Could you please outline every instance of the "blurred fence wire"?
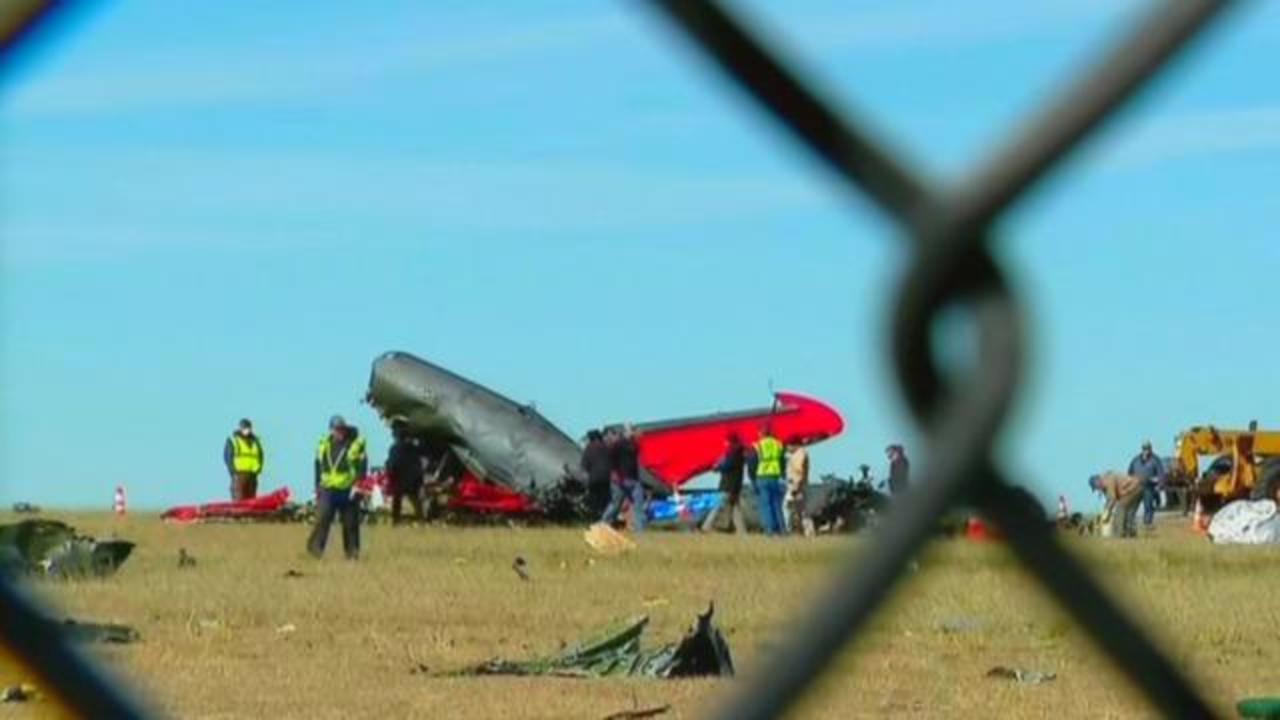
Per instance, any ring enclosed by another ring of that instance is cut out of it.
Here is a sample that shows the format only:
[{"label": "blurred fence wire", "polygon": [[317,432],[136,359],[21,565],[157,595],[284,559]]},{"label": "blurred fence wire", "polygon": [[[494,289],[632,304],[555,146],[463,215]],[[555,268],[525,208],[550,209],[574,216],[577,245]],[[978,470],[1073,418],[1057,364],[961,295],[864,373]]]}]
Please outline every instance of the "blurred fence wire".
[{"label": "blurred fence wire", "polygon": [[[839,112],[809,87],[742,19],[716,0],[642,0],[680,30],[733,81],[847,183],[849,191],[867,196],[896,221],[912,244],[914,259],[899,289],[893,325],[892,354],[906,400],[928,439],[922,478],[892,510],[870,547],[844,561],[788,646],[716,714],[727,720],[773,718],[790,709],[886,598],[946,511],[959,504],[976,506],[1005,532],[1011,548],[1028,570],[1091,635],[1156,708],[1169,717],[1212,717],[1211,707],[1154,643],[1111,601],[1082,565],[1058,543],[1037,501],[1005,480],[992,450],[1019,383],[1023,337],[1020,307],[991,252],[996,222],[1070,151],[1121,108],[1234,1],[1230,0],[1154,0],[1151,8],[1121,40],[1019,129],[989,161],[951,189],[933,186],[876,143],[849,112]],[[67,643],[22,592],[0,580],[0,639],[73,711],[87,717],[144,717],[142,706]],[[933,361],[931,327],[941,312],[960,309],[977,328],[980,344],[971,375],[946,381]],[[62,3],[52,0],[5,0],[0,7],[0,72],[32,29]]]}]

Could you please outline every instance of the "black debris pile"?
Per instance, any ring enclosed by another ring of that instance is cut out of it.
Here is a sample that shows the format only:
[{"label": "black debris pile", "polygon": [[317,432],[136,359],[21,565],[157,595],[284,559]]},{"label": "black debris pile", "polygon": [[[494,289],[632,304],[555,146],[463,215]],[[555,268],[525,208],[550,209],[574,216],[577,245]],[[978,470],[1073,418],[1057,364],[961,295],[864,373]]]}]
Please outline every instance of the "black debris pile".
[{"label": "black debris pile", "polygon": [[10,574],[23,574],[68,579],[99,578],[114,574],[130,555],[135,547],[134,543],[121,540],[100,540],[77,534],[74,528],[60,521],[44,519],[28,519],[17,523],[0,525],[0,570]]},{"label": "black debris pile", "polygon": [[626,710],[619,711],[606,716],[601,720],[643,720],[649,718],[657,717],[668,713],[671,709],[671,705],[664,705],[647,708],[643,708]]},{"label": "black debris pile", "polygon": [[990,669],[986,674],[987,678],[1003,679],[1025,684],[1041,684],[1051,682],[1056,679],[1056,673],[998,666]]},{"label": "black debris pile", "polygon": [[140,633],[133,627],[124,624],[86,622],[68,619],[62,623],[63,633],[74,642],[87,643],[124,644],[131,644],[137,642],[141,639]]},{"label": "black debris pile", "polygon": [[11,686],[0,689],[0,703],[21,703],[33,700],[38,699],[38,692],[32,685],[24,683],[17,685]]},{"label": "black debris pile", "polygon": [[889,503],[889,496],[875,489],[870,483],[829,474],[821,477],[821,483],[812,486],[806,496],[807,512],[820,532],[856,532],[869,526],[886,511]]},{"label": "black debris pile", "polygon": [[534,675],[585,678],[625,677],[674,678],[732,676],[734,672],[730,651],[723,635],[713,622],[714,605],[704,614],[698,615],[694,626],[678,642],[651,649],[643,649],[641,640],[649,620],[647,616],[636,616],[615,623],[558,653],[547,657],[519,661],[495,659],[445,675],[451,676],[500,675],[530,676]]}]

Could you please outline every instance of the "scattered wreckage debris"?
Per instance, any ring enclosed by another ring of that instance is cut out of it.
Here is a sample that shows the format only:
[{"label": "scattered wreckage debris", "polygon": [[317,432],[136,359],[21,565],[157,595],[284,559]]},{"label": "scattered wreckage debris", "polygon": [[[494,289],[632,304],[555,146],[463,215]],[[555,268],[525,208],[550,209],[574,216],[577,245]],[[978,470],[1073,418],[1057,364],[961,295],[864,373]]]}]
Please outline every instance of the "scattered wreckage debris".
[{"label": "scattered wreckage debris", "polygon": [[1081,535],[1089,535],[1094,534],[1097,529],[1096,516],[1092,517],[1088,517],[1084,514],[1080,512],[1075,512],[1055,520],[1055,525],[1059,531],[1073,531]]},{"label": "scattered wreckage debris", "polygon": [[135,547],[134,543],[121,540],[100,540],[77,534],[74,528],[60,521],[45,519],[28,519],[17,523],[0,525],[0,568],[8,572],[66,579],[79,579],[91,577],[104,577],[114,574],[130,555]]},{"label": "scattered wreckage debris", "polygon": [[887,509],[890,500],[888,495],[875,489],[870,482],[840,477],[830,473],[820,477],[821,482],[810,486],[806,494],[806,513],[813,521],[818,533],[856,532],[872,525]]},{"label": "scattered wreckage debris", "polygon": [[699,614],[693,628],[678,642],[647,650],[642,648],[641,640],[649,621],[647,616],[636,616],[613,624],[555,655],[524,661],[496,659],[446,674],[452,676],[498,675],[567,677],[578,678],[637,677],[659,678],[726,677],[734,675],[730,650],[722,634],[712,621],[714,610],[713,604],[705,614]]},{"label": "scattered wreckage debris", "polygon": [[651,718],[666,714],[673,708],[668,703],[667,705],[619,711],[606,716],[601,720],[643,720],[647,718]]},{"label": "scattered wreckage debris", "polygon": [[1208,536],[1216,544],[1232,544],[1267,545],[1280,544],[1280,511],[1275,501],[1267,499],[1261,500],[1236,500],[1223,507],[1214,514],[1208,526]]},{"label": "scattered wreckage debris", "polygon": [[1001,666],[997,666],[992,668],[984,675],[989,678],[1005,679],[1025,684],[1043,684],[1056,680],[1056,673],[1030,670]]},{"label": "scattered wreckage debris", "polygon": [[6,687],[0,690],[0,703],[21,703],[39,699],[39,694],[34,685],[26,683],[22,683],[17,685]]},{"label": "scattered wreckage debris", "polygon": [[1239,700],[1236,705],[1237,714],[1242,718],[1271,719],[1280,718],[1280,697],[1259,697]]},{"label": "scattered wreckage debris", "polygon": [[163,521],[177,523],[188,523],[218,521],[293,521],[298,519],[299,506],[290,502],[290,492],[288,488],[280,488],[271,493],[246,500],[179,506],[168,509],[160,516]]},{"label": "scattered wreckage debris", "polygon": [[513,571],[524,581],[529,581],[530,577],[527,572],[527,561],[521,556],[517,556],[513,562],[512,567]]},{"label": "scattered wreckage debris", "polygon": [[[440,499],[447,512],[477,515],[496,515],[574,523],[597,517],[600,509],[588,507],[585,479],[579,469],[582,448],[566,433],[542,416],[533,405],[518,403],[442,367],[402,352],[388,352],[374,360],[366,399],[387,423],[401,423],[425,452],[434,471],[428,485],[447,489]],[[640,481],[657,497],[664,497],[693,478],[713,468],[722,453],[725,436],[732,430],[748,443],[756,438],[761,424],[769,422],[777,438],[786,444],[810,445],[842,433],[845,423],[836,411],[818,400],[791,393],[775,393],[769,407],[634,424],[639,434]]]},{"label": "scattered wreckage debris", "polygon": [[998,542],[1004,540],[1004,534],[999,528],[985,521],[981,518],[977,516],[970,516],[967,520],[964,533],[964,537],[969,541],[982,543],[989,542]]},{"label": "scattered wreckage debris", "polygon": [[71,619],[66,619],[62,624],[63,634],[74,642],[84,643],[131,644],[141,640],[141,634],[134,628],[125,624],[85,622]]},{"label": "scattered wreckage debris", "polygon": [[[889,506],[889,496],[877,490],[869,483],[828,474],[822,476],[819,482],[808,486],[805,495],[804,516],[812,521],[818,534],[827,534],[855,532],[872,526]],[[722,504],[722,495],[715,491],[695,490],[681,493],[672,497],[650,501],[646,509],[650,529],[670,529],[700,527],[708,515]],[[739,502],[747,530],[760,530],[762,526],[755,493],[744,491]]]},{"label": "scattered wreckage debris", "polygon": [[606,555],[615,555],[634,550],[636,546],[635,542],[610,526],[604,523],[595,523],[587,528],[583,535],[585,542],[598,553]]},{"label": "scattered wreckage debris", "polygon": [[283,573],[282,577],[289,579],[296,579],[300,578],[305,577],[305,574],[301,572],[294,569],[288,569]]}]

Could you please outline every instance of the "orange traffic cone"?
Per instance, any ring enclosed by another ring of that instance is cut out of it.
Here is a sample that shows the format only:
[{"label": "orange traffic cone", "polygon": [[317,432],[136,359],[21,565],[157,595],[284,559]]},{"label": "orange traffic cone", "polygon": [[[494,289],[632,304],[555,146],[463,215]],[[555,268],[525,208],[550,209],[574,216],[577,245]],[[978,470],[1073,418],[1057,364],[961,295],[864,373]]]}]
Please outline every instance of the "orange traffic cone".
[{"label": "orange traffic cone", "polygon": [[125,491],[123,486],[117,486],[115,490],[113,504],[113,510],[115,514],[120,515],[126,514],[126,498]]},{"label": "orange traffic cone", "polygon": [[1201,501],[1197,499],[1195,506],[1193,518],[1193,530],[1196,534],[1207,535],[1209,519],[1203,508]]}]

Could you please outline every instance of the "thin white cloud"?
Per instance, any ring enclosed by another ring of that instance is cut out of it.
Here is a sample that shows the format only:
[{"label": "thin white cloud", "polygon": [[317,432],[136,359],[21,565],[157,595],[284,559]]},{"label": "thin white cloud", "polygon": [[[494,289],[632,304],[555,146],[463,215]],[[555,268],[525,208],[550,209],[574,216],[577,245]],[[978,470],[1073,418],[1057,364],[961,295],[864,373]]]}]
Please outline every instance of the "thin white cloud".
[{"label": "thin white cloud", "polygon": [[[612,236],[646,230],[659,235],[666,229],[694,224],[707,228],[726,221],[761,220],[787,213],[842,207],[824,185],[801,171],[781,175],[669,172],[601,166],[504,163],[421,162],[417,158],[300,151],[245,155],[187,150],[137,155],[118,152],[98,154],[92,167],[70,171],[75,177],[60,177],[41,169],[42,157],[20,151],[10,156],[10,182],[22,176],[25,188],[43,198],[54,184],[70,188],[70,199],[57,205],[24,203],[20,192],[3,223],[5,261],[19,264],[101,256],[103,250],[129,252],[190,245],[234,246],[244,242],[287,245],[359,235],[379,242],[415,241],[424,237],[455,238],[497,233],[514,237]],[[92,194],[76,190],[92,186]]]},{"label": "thin white cloud", "polygon": [[965,46],[1026,37],[1094,21],[1117,19],[1147,4],[1150,0],[1034,0],[1022,2],[1005,0],[895,0],[854,12],[843,6],[828,14],[803,15],[788,13],[777,15],[777,28],[792,28],[796,45],[821,51],[860,50],[890,50]]},{"label": "thin white cloud", "polygon": [[1140,122],[1126,134],[1125,138],[1098,150],[1098,161],[1109,171],[1131,170],[1192,157],[1245,152],[1280,152],[1280,103],[1249,107],[1206,110],[1175,115],[1157,116]]},{"label": "thin white cloud", "polygon": [[[637,13],[614,7],[611,11],[534,22],[484,25],[453,32],[437,27],[425,17],[397,22],[421,22],[423,34],[401,33],[389,38],[353,37],[346,46],[313,40],[246,50],[232,46],[157,54],[144,47],[114,65],[79,63],[52,73],[33,72],[6,97],[6,114],[16,118],[172,107],[201,107],[232,103],[327,99],[357,90],[370,80],[403,73],[426,74],[483,63],[511,63],[559,52],[608,49],[655,29],[642,23]],[[878,50],[978,44],[1123,14],[1146,0],[1040,0],[1036,2],[1010,2],[1006,0],[965,0],[962,7],[952,0],[898,0],[853,9],[842,5],[817,13],[799,5],[774,18],[778,29],[793,31],[796,45],[816,51]]]},{"label": "thin white cloud", "polygon": [[357,90],[370,80],[407,73],[427,75],[480,63],[513,62],[524,58],[606,45],[628,29],[627,19],[619,14],[572,17],[532,24],[489,27],[461,34],[409,35],[380,43],[364,42],[347,46],[313,43],[238,54],[232,45],[213,55],[206,50],[168,55],[149,54],[145,47],[112,68],[90,67],[84,63],[53,73],[34,72],[6,96],[6,115],[16,118],[175,107],[199,107],[248,102],[278,102],[299,99],[329,99]]}]

